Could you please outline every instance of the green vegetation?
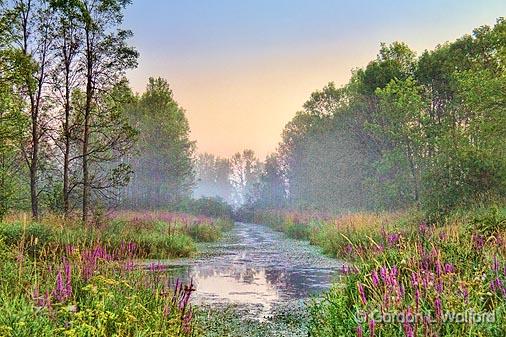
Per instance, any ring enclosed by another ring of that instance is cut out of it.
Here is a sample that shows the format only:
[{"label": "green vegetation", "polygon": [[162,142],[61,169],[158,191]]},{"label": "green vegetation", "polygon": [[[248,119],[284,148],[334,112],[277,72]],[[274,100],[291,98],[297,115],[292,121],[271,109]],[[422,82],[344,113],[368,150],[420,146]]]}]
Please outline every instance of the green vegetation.
[{"label": "green vegetation", "polygon": [[[165,276],[158,275],[161,264],[142,265],[138,260],[194,256],[198,242],[215,242],[232,224],[231,218],[266,223],[296,239],[306,239],[330,255],[350,262],[341,281],[310,308],[310,336],[362,335],[400,336],[465,335],[502,336],[505,330],[506,254],[506,20],[500,17],[493,27],[482,26],[454,41],[442,44],[417,56],[404,42],[382,43],[378,55],[363,68],[354,70],[348,83],[340,88],[331,83],[314,93],[284,129],[279,147],[262,162],[252,150],[244,150],[227,159],[208,154],[196,155],[184,109],[177,102],[166,79],[150,77],[145,92],[135,95],[124,75],[137,66],[138,53],[129,43],[133,33],[123,28],[123,14],[130,0],[0,0],[0,262],[0,336],[142,336],[146,335],[189,336],[206,332],[212,337],[215,325],[225,325],[232,335],[254,334],[266,334],[271,327],[257,322],[243,325],[237,313],[219,315],[194,325],[192,308],[188,304],[193,285],[169,284]],[[445,322],[446,314],[468,311],[495,314],[495,321],[481,324],[460,324]],[[376,313],[422,314],[426,319],[400,324],[388,324],[374,318]],[[299,332],[292,316],[279,319],[282,329]]]},{"label": "green vegetation", "polygon": [[136,67],[138,54],[128,43],[133,33],[122,28],[124,10],[131,1],[117,0],[111,1],[1,0],[0,7],[0,221],[9,211],[30,210],[35,221],[46,213],[60,213],[66,216],[73,216],[79,208],[83,224],[90,224],[95,216],[107,208],[116,207],[138,209],[170,209],[182,200],[190,197],[194,179],[193,161],[195,144],[189,138],[189,127],[184,110],[174,99],[167,80],[150,77],[145,93],[134,94],[125,77],[126,71]]},{"label": "green vegetation", "polygon": [[189,215],[165,212],[140,213],[130,212],[113,213],[110,218],[104,219],[100,226],[92,227],[82,227],[78,222],[72,223],[53,216],[41,219],[41,223],[25,222],[9,216],[10,222],[0,223],[0,234],[6,244],[22,247],[31,256],[37,256],[51,254],[59,254],[65,250],[68,245],[75,245],[91,248],[97,244],[111,252],[119,251],[130,245],[135,248],[135,256],[139,258],[154,258],[187,257],[196,253],[195,241],[200,242],[216,241],[220,238],[223,231],[228,229],[233,225],[230,220],[215,219],[202,216],[198,217]]},{"label": "green vegetation", "polygon": [[158,334],[162,336],[194,336],[193,310],[188,303],[193,287],[178,283],[174,284],[169,273],[158,273],[164,268],[162,264],[154,262],[147,264],[142,259],[162,259],[192,256],[196,251],[195,241],[213,241],[220,237],[222,231],[231,227],[231,221],[166,212],[122,212],[113,214],[94,227],[86,227],[55,216],[42,218],[39,223],[25,222],[13,216],[8,216],[9,223],[0,223],[0,273],[2,280],[0,287],[0,336],[125,336]]},{"label": "green vegetation", "polygon": [[[21,245],[8,245],[1,239],[0,244],[2,283],[0,287],[0,336],[120,336],[147,335],[157,332],[164,336],[192,336],[191,309],[186,305],[190,292],[178,286],[174,290],[167,288],[167,280],[150,273],[135,269],[131,260],[113,260],[117,255],[109,253],[107,249],[97,245],[92,249],[79,245],[67,246],[66,251],[55,254],[49,250],[42,254],[33,256]],[[135,256],[135,252],[131,250],[131,257]]]},{"label": "green vegetation", "polygon": [[506,156],[504,143],[506,138],[506,58],[506,21],[501,17],[493,27],[483,26],[451,43],[446,43],[418,56],[403,43],[382,44],[378,56],[362,69],[354,70],[349,83],[339,88],[332,83],[313,93],[300,112],[284,128],[282,141],[275,154],[267,160],[257,179],[257,189],[250,193],[251,204],[258,209],[287,209],[335,213],[363,211],[388,211],[415,208],[421,209],[429,221],[439,221],[457,209],[483,206],[504,202],[506,194]]},{"label": "green vegetation", "polygon": [[[505,240],[506,208],[491,208],[455,212],[438,225],[429,225],[423,221],[421,214],[413,213],[380,214],[358,213],[336,217],[308,215],[304,217],[299,214],[286,212],[266,212],[256,217],[291,235],[306,222],[306,237],[311,243],[322,247],[326,253],[349,262],[349,266],[343,267],[341,281],[311,307],[311,320],[309,326],[311,336],[371,335],[392,336],[462,336],[467,335],[502,336],[506,328],[506,259]],[[472,322],[458,322],[456,314],[461,313],[473,317],[473,313],[484,315]],[[399,314],[416,318],[409,322],[395,321]]]},{"label": "green vegetation", "polygon": [[252,337],[276,337],[280,336],[293,337],[303,336],[307,335],[307,323],[309,319],[305,306],[301,305],[294,307],[294,305],[286,307],[278,308],[268,319],[261,321],[255,319],[247,318],[249,313],[248,309],[231,305],[221,308],[211,308],[203,307],[198,309],[195,314],[195,322],[204,337],[241,337],[245,336]]}]

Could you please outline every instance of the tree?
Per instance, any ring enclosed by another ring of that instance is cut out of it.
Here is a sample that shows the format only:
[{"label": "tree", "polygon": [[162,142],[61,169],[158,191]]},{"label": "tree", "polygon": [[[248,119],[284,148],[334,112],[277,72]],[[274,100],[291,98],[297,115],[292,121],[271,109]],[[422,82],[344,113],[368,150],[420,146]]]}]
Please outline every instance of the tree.
[{"label": "tree", "polygon": [[72,99],[72,95],[82,84],[82,76],[79,61],[79,56],[83,50],[83,36],[81,27],[79,6],[73,1],[52,0],[51,5],[54,10],[55,24],[53,35],[53,45],[55,60],[50,76],[51,85],[55,102],[55,118],[59,124],[54,141],[62,155],[62,173],[63,179],[62,186],[63,212],[66,217],[70,209],[70,197],[72,186],[71,180],[76,168],[72,171],[73,162],[80,158],[76,150],[78,136],[76,132],[79,126],[73,124],[76,120],[74,105]]},{"label": "tree", "polygon": [[425,127],[427,123],[425,112],[428,105],[421,96],[421,89],[413,78],[409,77],[405,80],[393,80],[384,88],[378,88],[375,93],[379,99],[379,107],[376,120],[382,120],[381,124],[369,124],[368,127],[375,136],[383,139],[388,146],[383,151],[383,155],[374,165],[376,169],[376,177],[380,179],[380,184],[373,182],[378,192],[386,202],[386,204],[395,208],[408,206],[419,202],[420,196],[421,173],[423,168],[423,162],[425,155],[426,136]]},{"label": "tree", "polygon": [[269,208],[280,209],[286,206],[286,182],[276,154],[272,154],[267,157],[264,163],[262,171],[260,175],[256,200],[254,200],[255,206],[259,208]]},{"label": "tree", "polygon": [[23,113],[23,101],[17,89],[24,84],[24,80],[20,74],[23,67],[30,66],[23,54],[17,49],[11,47],[12,39],[12,35],[8,34],[8,29],[12,24],[12,12],[0,12],[0,222],[8,210],[13,206],[16,190],[20,188],[16,185],[17,181],[16,172],[19,171],[20,160],[19,146],[23,141],[25,137],[28,124],[28,120]]},{"label": "tree", "polygon": [[[122,189],[128,185],[133,172],[131,166],[126,160],[126,156],[132,153],[138,136],[138,131],[132,125],[129,119],[128,109],[136,100],[125,78],[96,98],[100,103],[95,106],[88,125],[90,131],[88,140],[87,155],[88,164],[87,169],[88,175],[87,180],[84,179],[84,170],[82,176],[78,176],[69,191],[78,186],[84,186],[84,182],[87,181],[89,191],[88,198],[96,204],[102,201],[112,203],[119,202]],[[78,116],[79,121],[74,125],[79,125],[81,131],[85,128],[86,94],[81,92],[76,92],[76,108],[80,112]]]},{"label": "tree", "polygon": [[[100,118],[110,102],[107,95],[102,94],[115,86],[122,77],[126,69],[135,67],[138,54],[134,49],[128,46],[127,41],[132,35],[131,31],[118,29],[123,19],[122,11],[130,0],[83,0],[77,2],[83,27],[84,45],[82,60],[82,66],[85,72],[85,99],[82,108],[82,150],[82,217],[83,223],[87,223],[91,189],[95,187],[100,190],[103,186],[94,186],[93,181],[90,170],[90,164],[93,160],[97,165],[101,158],[96,147],[91,146],[95,132],[99,134],[98,139],[105,135]],[[112,119],[106,118],[108,123]],[[98,149],[105,149],[99,145]]]},{"label": "tree", "polygon": [[230,177],[232,172],[230,165],[230,161],[228,159],[217,157],[208,153],[203,153],[198,156],[196,162],[196,172],[197,184],[193,194],[198,197],[219,197],[230,203],[232,202],[232,186],[230,181]]},{"label": "tree", "polygon": [[298,113],[287,125],[283,133],[283,140],[278,150],[279,166],[287,183],[289,203],[292,207],[339,211],[361,208],[395,209],[421,206],[429,217],[436,220],[456,208],[504,199],[505,193],[504,112],[506,36],[506,24],[504,19],[499,19],[494,27],[483,26],[455,41],[425,52],[417,59],[412,51],[403,43],[382,44],[379,54],[366,68],[354,71],[349,84],[337,89],[330,85],[312,94],[303,111]]},{"label": "tree", "polygon": [[133,124],[140,132],[139,140],[136,146],[136,154],[129,159],[135,173],[131,184],[127,189],[125,203],[132,207],[162,207],[173,204],[190,195],[194,182],[193,154],[195,145],[189,138],[189,125],[185,116],[185,112],[174,99],[172,92],[167,81],[161,78],[150,78],[145,92],[140,98],[137,104],[130,109],[130,118]]},{"label": "tree", "polygon": [[45,104],[48,69],[52,58],[51,53],[53,19],[52,10],[48,5],[48,1],[16,0],[14,4],[14,9],[18,15],[17,20],[13,22],[14,28],[12,34],[16,39],[25,60],[30,60],[30,64],[25,61],[25,66],[20,68],[20,72],[23,79],[23,86],[19,87],[21,94],[27,101],[26,105],[30,123],[30,138],[23,147],[23,153],[25,161],[29,169],[30,181],[30,194],[32,214],[33,218],[39,218],[39,203],[38,199],[40,191],[38,187],[39,179],[38,175],[41,155],[41,144],[46,136],[49,119],[45,113],[47,109]]},{"label": "tree", "polygon": [[240,206],[248,202],[255,200],[255,196],[253,194],[258,183],[259,176],[261,171],[261,166],[260,162],[256,157],[254,151],[250,150],[245,150],[241,153],[239,152],[233,155],[230,161],[231,163],[232,171],[231,180],[233,188],[233,201],[236,206]]}]

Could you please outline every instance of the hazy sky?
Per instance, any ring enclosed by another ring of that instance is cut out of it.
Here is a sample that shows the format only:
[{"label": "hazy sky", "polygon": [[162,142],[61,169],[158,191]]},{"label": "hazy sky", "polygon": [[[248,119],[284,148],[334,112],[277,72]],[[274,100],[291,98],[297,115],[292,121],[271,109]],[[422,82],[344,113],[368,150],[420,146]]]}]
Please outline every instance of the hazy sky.
[{"label": "hazy sky", "polygon": [[347,82],[352,68],[365,66],[377,53],[380,42],[404,41],[417,52],[433,48],[436,44],[455,39],[481,25],[493,25],[497,17],[506,16],[506,0],[500,0],[426,0],[422,1],[394,0],[390,1],[296,0],[135,0],[127,10],[124,25],[135,33],[132,43],[140,51],[139,67],[128,75],[134,90],[143,92],[149,76],[161,76],[169,81],[177,101],[186,109],[192,132],[192,138],[197,141],[199,151],[228,156],[245,148],[252,148],[262,157],[275,150],[283,127],[301,107],[311,92],[332,81],[340,85]]}]

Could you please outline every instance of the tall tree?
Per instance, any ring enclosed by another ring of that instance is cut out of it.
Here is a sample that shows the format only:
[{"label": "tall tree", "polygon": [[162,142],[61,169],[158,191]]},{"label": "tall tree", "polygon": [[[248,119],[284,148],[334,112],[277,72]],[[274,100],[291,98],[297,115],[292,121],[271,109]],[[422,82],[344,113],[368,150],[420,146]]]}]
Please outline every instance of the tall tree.
[{"label": "tall tree", "polygon": [[77,135],[75,134],[78,126],[74,125],[75,119],[75,108],[73,110],[72,93],[82,85],[83,78],[79,62],[79,57],[83,47],[83,36],[81,27],[79,6],[73,1],[59,0],[52,0],[51,4],[55,12],[54,40],[53,45],[55,57],[55,63],[51,72],[51,85],[54,96],[56,114],[55,118],[58,123],[58,129],[54,140],[62,154],[62,173],[63,177],[62,190],[63,212],[66,217],[70,209],[70,197],[72,186],[71,178],[73,174],[71,170],[72,163],[79,158],[76,148]]},{"label": "tall tree", "polygon": [[[23,68],[32,66],[29,60],[17,49],[12,47],[13,37],[10,33],[10,28],[13,24],[14,14],[10,9],[0,10],[0,222],[8,210],[13,206],[15,193],[20,187],[15,185],[18,180],[14,178],[19,170],[19,145],[23,142],[28,124],[27,116],[22,113],[24,107],[22,98],[19,94],[18,88],[24,85],[24,79],[21,75]],[[0,0],[0,9],[2,4]]]},{"label": "tall tree", "polygon": [[132,107],[130,114],[132,122],[141,133],[136,148],[137,154],[131,157],[130,161],[135,173],[132,182],[128,188],[125,203],[132,207],[162,207],[173,204],[190,195],[194,182],[194,174],[193,157],[195,145],[189,138],[189,125],[185,116],[185,112],[174,99],[172,92],[167,81],[161,78],[150,78],[146,91],[140,98],[137,104]]},{"label": "tall tree", "polygon": [[[82,209],[82,221],[87,223],[89,209],[90,195],[93,186],[90,174],[90,160],[97,150],[92,147],[93,133],[100,132],[104,136],[103,130],[99,129],[102,124],[98,121],[103,110],[107,106],[104,93],[111,89],[124,76],[125,70],[136,66],[138,54],[134,49],[128,46],[127,41],[132,35],[131,31],[119,29],[123,19],[123,9],[131,2],[128,0],[82,0],[77,3],[81,11],[80,16],[83,24],[84,48],[82,58],[82,65],[85,70],[85,99],[82,118]],[[101,158],[95,155],[95,161]]]},{"label": "tall tree", "polygon": [[16,29],[13,33],[18,37],[18,44],[25,58],[32,60],[32,64],[21,69],[24,82],[21,92],[28,102],[27,107],[30,124],[30,138],[23,148],[24,157],[29,169],[30,181],[30,193],[32,216],[37,219],[39,212],[39,190],[38,186],[41,143],[46,135],[48,119],[44,112],[46,108],[45,103],[48,71],[52,57],[51,53],[53,18],[52,11],[47,1],[15,0],[14,7],[18,14],[18,19],[15,24]]},{"label": "tall tree", "polygon": [[233,196],[234,194],[233,201],[236,206],[240,206],[253,200],[254,198],[253,194],[258,183],[261,170],[261,164],[252,150],[247,149],[241,153],[239,152],[233,155],[230,162],[231,162],[232,171],[231,180],[234,189]]},{"label": "tall tree", "polygon": [[197,184],[194,193],[195,196],[200,197],[202,196],[207,197],[219,197],[230,203],[232,202],[232,186],[230,180],[231,172],[230,161],[227,159],[218,157],[208,153],[198,155],[196,162],[196,172]]},{"label": "tall tree", "polygon": [[254,203],[256,207],[263,208],[271,208],[280,209],[286,206],[287,197],[286,194],[286,181],[285,181],[280,163],[276,154],[268,155],[264,163],[263,169],[260,175],[258,186],[258,190],[255,197]]}]

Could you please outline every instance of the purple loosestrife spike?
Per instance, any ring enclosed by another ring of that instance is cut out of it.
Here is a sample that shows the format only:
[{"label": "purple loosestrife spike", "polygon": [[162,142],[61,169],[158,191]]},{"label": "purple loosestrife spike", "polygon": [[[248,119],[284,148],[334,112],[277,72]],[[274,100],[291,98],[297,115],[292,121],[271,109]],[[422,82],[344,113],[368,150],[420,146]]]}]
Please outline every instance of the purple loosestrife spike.
[{"label": "purple loosestrife spike", "polygon": [[61,271],[58,271],[56,281],[56,287],[53,293],[56,299],[60,302],[64,300],[65,296],[65,290],[63,286],[62,274]]},{"label": "purple loosestrife spike", "polygon": [[397,277],[398,273],[398,270],[396,266],[394,265],[392,268],[392,275],[393,277]]},{"label": "purple loosestrife spike", "polygon": [[388,245],[391,246],[397,245],[400,239],[400,234],[398,233],[392,233],[388,235],[387,240]]},{"label": "purple loosestrife spike", "polygon": [[497,255],[494,255],[493,263],[492,268],[492,270],[496,272],[497,273],[499,269],[499,264],[497,259]]},{"label": "purple loosestrife spike", "polygon": [[[406,337],[413,337],[414,335],[413,327],[412,326],[410,322],[406,320],[403,324],[404,330]],[[408,307],[405,314],[405,317],[409,317],[412,316],[412,313],[410,308]]]},{"label": "purple loosestrife spike", "polygon": [[380,275],[384,283],[387,283],[387,271],[385,267],[381,267],[380,271]]},{"label": "purple loosestrife spike", "polygon": [[367,303],[367,302],[363,286],[359,281],[358,285],[358,289],[359,295],[363,305],[366,305]]},{"label": "purple loosestrife spike", "polygon": [[454,267],[453,265],[449,263],[445,263],[445,265],[444,269],[446,274],[448,274],[453,273],[455,268]]},{"label": "purple loosestrife spike", "polygon": [[376,270],[374,270],[371,275],[372,281],[374,286],[377,287],[379,284],[379,278],[378,274]]},{"label": "purple loosestrife spike", "polygon": [[358,325],[356,331],[356,336],[359,337],[363,337],[363,330],[361,325]]},{"label": "purple loosestrife spike", "polygon": [[420,299],[420,293],[418,287],[415,290],[415,301],[416,307],[418,310]]},{"label": "purple loosestrife spike", "polygon": [[490,283],[490,288],[492,292],[495,292],[496,291],[496,287],[495,280],[491,280]]},{"label": "purple loosestrife spike", "polygon": [[440,298],[438,296],[435,301],[435,306],[436,316],[437,318],[441,318],[442,314],[442,303]]},{"label": "purple loosestrife spike", "polygon": [[440,262],[438,258],[436,261],[436,272],[439,277],[442,273],[442,267]]},{"label": "purple loosestrife spike", "polygon": [[473,244],[475,249],[482,249],[484,245],[484,237],[478,234],[473,234]]},{"label": "purple loosestrife spike", "polygon": [[460,289],[460,291],[465,301],[467,302],[468,298],[468,291],[466,287],[462,286]]},{"label": "purple loosestrife spike", "polygon": [[412,284],[413,286],[417,286],[419,284],[418,279],[418,275],[414,272],[412,272],[411,277]]},{"label": "purple loosestrife spike", "polygon": [[501,291],[502,294],[504,291],[504,289],[502,281],[501,282],[500,278],[496,277],[492,282],[491,280],[491,289],[494,291]]},{"label": "purple loosestrife spike", "polygon": [[442,281],[438,281],[436,284],[436,288],[435,286],[437,292],[440,294],[443,292],[443,285]]},{"label": "purple loosestrife spike", "polygon": [[66,282],[65,287],[65,291],[66,297],[68,297],[72,296],[72,287],[71,283],[72,279],[71,270],[71,266],[68,260],[64,257],[64,266],[65,280]]},{"label": "purple loosestrife spike", "polygon": [[370,337],[374,337],[375,335],[375,323],[374,319],[370,319],[369,322],[369,327]]},{"label": "purple loosestrife spike", "polygon": [[422,285],[425,290],[427,290],[428,284],[427,275],[426,277],[422,277]]},{"label": "purple loosestrife spike", "polygon": [[183,330],[186,334],[190,334],[191,330],[191,326],[192,316],[191,306],[190,305],[187,314],[184,316],[183,321]]}]

